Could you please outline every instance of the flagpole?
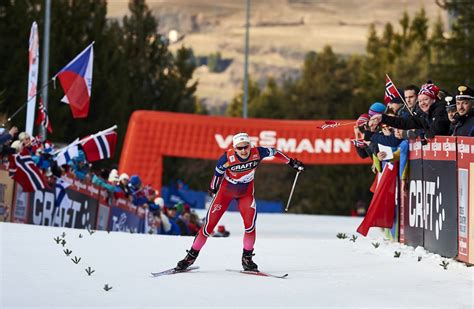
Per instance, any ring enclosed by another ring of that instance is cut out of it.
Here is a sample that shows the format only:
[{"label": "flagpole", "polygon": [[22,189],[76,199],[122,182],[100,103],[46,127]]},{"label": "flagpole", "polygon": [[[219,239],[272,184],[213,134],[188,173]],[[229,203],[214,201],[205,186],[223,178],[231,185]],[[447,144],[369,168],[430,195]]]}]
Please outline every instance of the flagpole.
[{"label": "flagpole", "polygon": [[45,89],[53,80],[51,79],[38,90],[35,95],[30,98],[22,105],[8,118],[7,118],[6,122],[5,122],[0,125],[1,127],[5,127],[6,123],[10,122],[21,110],[25,108],[30,101],[37,96],[42,93],[43,89]]},{"label": "flagpole", "polygon": [[[51,0],[45,0],[44,25],[43,47],[43,51],[42,56],[43,56],[42,63],[42,78],[43,84],[48,81],[49,69],[49,63],[50,41],[51,15]],[[46,113],[48,109],[48,89],[45,89],[44,93],[42,93],[43,105]],[[43,140],[46,140],[47,136],[47,128],[42,127],[41,125],[40,130]],[[48,84],[51,82],[50,80]]]},{"label": "flagpole", "polygon": [[405,100],[403,96],[402,97],[398,90],[398,89],[395,85],[391,79],[388,75],[387,73],[386,76],[390,81],[392,81],[393,84],[395,89],[396,89],[397,93],[402,100],[405,106],[411,115],[412,116],[414,116],[413,112],[411,110]]}]

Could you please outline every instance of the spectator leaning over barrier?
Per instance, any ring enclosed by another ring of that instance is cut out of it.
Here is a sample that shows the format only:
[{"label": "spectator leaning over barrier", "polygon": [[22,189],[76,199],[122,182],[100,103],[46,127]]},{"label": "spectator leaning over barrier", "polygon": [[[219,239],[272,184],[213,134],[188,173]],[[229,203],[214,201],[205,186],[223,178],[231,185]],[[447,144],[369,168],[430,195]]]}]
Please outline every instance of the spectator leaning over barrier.
[{"label": "spectator leaning over barrier", "polygon": [[[387,104],[389,109],[393,112],[396,116],[404,118],[408,118],[410,114],[408,110],[406,108],[401,97],[397,97]],[[400,89],[399,88],[399,93],[402,93]]]},{"label": "spectator leaning over barrier", "polygon": [[37,150],[42,148],[42,144],[38,138],[32,138],[29,134],[25,132],[21,132],[18,137],[20,141],[23,145],[23,148],[28,150],[30,154],[30,155],[34,156],[35,155]]},{"label": "spectator leaning over barrier", "polygon": [[[370,119],[363,132],[364,136],[364,141],[367,143],[371,153],[373,162],[372,167],[372,171],[376,174],[381,172],[381,167],[380,162],[381,161],[377,160],[378,146],[377,142],[372,140],[373,136],[381,132],[381,128],[378,124],[371,120]],[[380,115],[384,113],[387,107],[382,103],[376,102],[371,105],[367,114],[371,117],[376,115]]]},{"label": "spectator leaning over barrier", "polygon": [[[105,169],[101,169],[98,175],[94,174],[92,176],[92,183],[107,190],[109,194],[107,198],[111,198],[115,190],[115,186],[114,185],[110,183],[110,175],[109,171]],[[105,181],[108,177],[109,181]]]},{"label": "spectator leaning over barrier", "polygon": [[167,213],[166,213],[169,220],[170,226],[171,226],[170,230],[166,232],[166,234],[171,235],[180,235],[181,233],[181,231],[179,226],[177,223],[177,209],[175,205],[174,205],[167,208]]},{"label": "spectator leaning over barrier", "polygon": [[446,96],[445,98],[446,106],[446,110],[450,124],[449,136],[450,135],[454,134],[454,129],[457,121],[458,115],[457,116],[456,104],[455,99],[451,96]]},{"label": "spectator leaning over barrier", "polygon": [[[418,101],[418,97],[419,89],[416,85],[410,85],[404,88],[404,95],[405,101],[412,112],[416,111],[416,109]],[[406,106],[401,107],[410,114],[407,109]]]},{"label": "spectator leaning over barrier", "polygon": [[160,215],[163,232],[164,234],[168,234],[171,230],[171,224],[168,217],[166,215],[166,209],[163,198],[161,197],[156,197],[154,203],[159,206],[161,211],[160,210]]},{"label": "spectator leaning over barrier", "polygon": [[90,170],[90,166],[86,159],[85,155],[83,150],[79,150],[77,155],[68,162],[69,167],[70,165],[70,170],[74,173],[75,177],[81,181],[86,179]]},{"label": "spectator leaning over barrier", "polygon": [[155,203],[154,201],[156,198],[156,192],[152,187],[148,186],[147,186],[143,189],[144,193],[144,194],[147,200],[145,204],[149,211],[159,216],[161,210],[160,206]]},{"label": "spectator leaning over barrier", "polygon": [[17,133],[18,132],[18,128],[14,126],[13,125],[8,132],[3,128],[0,129],[1,130],[0,135],[0,150],[2,161],[3,157],[8,155],[14,153],[14,152],[13,148],[12,150],[10,144],[14,137]]},{"label": "spectator leaning over barrier", "polygon": [[128,187],[130,190],[132,198],[132,203],[136,206],[141,206],[146,203],[148,201],[145,195],[142,187],[142,183],[140,177],[137,175],[132,175],[129,180]]},{"label": "spectator leaning over barrier", "polygon": [[0,145],[2,145],[13,140],[14,136],[18,133],[18,129],[16,126],[12,126],[8,132],[4,131],[6,130],[2,128],[3,131],[0,134]]},{"label": "spectator leaning over barrier", "polygon": [[119,181],[119,177],[117,169],[112,169],[109,174],[108,177],[108,183],[114,186],[116,186],[117,185]]},{"label": "spectator leaning over barrier", "polygon": [[17,140],[13,142],[10,147],[11,148],[13,149],[13,153],[12,154],[20,153],[23,149],[23,147],[22,143],[18,140]]},{"label": "spectator leaning over barrier", "polygon": [[356,126],[354,126],[354,132],[355,138],[353,139],[353,143],[355,147],[356,151],[360,158],[365,158],[372,157],[372,152],[369,147],[367,142],[364,141],[364,136],[363,132],[367,130],[368,120],[369,122],[370,116],[367,114],[361,114],[356,121]]},{"label": "spectator leaning over barrier", "polygon": [[[394,133],[394,129],[389,126],[385,124],[382,124],[379,131],[372,134],[370,138],[371,143],[375,145],[376,144],[381,144],[387,146],[394,147],[398,147],[402,140],[402,139],[397,137]],[[390,109],[386,112],[386,115],[396,117],[400,117],[395,114],[397,113]],[[378,154],[378,149],[376,149],[376,153]],[[394,103],[395,106],[399,103]]]},{"label": "spectator leaning over barrier", "polygon": [[449,135],[449,122],[445,108],[445,104],[438,100],[437,94],[438,96],[439,88],[433,84],[426,84],[422,86],[418,96],[419,105],[422,112],[421,114],[415,114],[406,119],[388,116],[386,115],[375,115],[370,118],[375,123],[385,123],[394,128],[407,129],[423,129],[427,138],[431,138],[437,135]]},{"label": "spectator leaning over barrier", "polygon": [[190,216],[190,212],[188,211],[183,211],[179,216],[176,221],[180,229],[180,235],[183,236],[191,236],[191,234],[189,230]]},{"label": "spectator leaning over barrier", "polygon": [[466,85],[460,85],[457,90],[456,97],[456,107],[458,116],[456,125],[455,126],[453,134],[455,136],[474,136],[474,117],[473,113],[474,95],[474,90]]},{"label": "spectator leaning over barrier", "polygon": [[161,216],[161,211],[158,212],[152,213],[151,214],[151,221],[152,219],[151,226],[152,230],[154,234],[165,234],[163,227]]},{"label": "spectator leaning over barrier", "polygon": [[202,220],[199,217],[195,212],[191,211],[190,214],[190,221],[188,225],[188,228],[191,236],[196,236],[200,229],[202,224]]},{"label": "spectator leaning over barrier", "polygon": [[[402,107],[399,112],[402,116],[402,118],[407,118],[411,116],[410,111],[418,114],[422,111],[419,108],[417,100],[419,89],[416,85],[410,85],[404,88],[404,97],[406,102],[409,109],[404,105]],[[395,129],[395,137],[402,139],[415,139],[419,136],[422,131],[420,130],[407,130]]]},{"label": "spectator leaning over barrier", "polygon": [[119,180],[117,184],[116,184],[114,196],[117,198],[127,199],[131,196],[131,192],[129,187],[128,185],[129,181],[129,177],[127,173],[123,173],[119,176]]}]

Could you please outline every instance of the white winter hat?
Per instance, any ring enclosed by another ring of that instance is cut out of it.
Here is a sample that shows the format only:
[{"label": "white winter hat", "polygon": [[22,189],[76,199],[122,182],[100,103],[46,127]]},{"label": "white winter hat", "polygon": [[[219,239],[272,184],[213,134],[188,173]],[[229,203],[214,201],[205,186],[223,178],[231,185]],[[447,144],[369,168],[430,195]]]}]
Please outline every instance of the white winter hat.
[{"label": "white winter hat", "polygon": [[118,171],[116,169],[112,169],[109,175],[108,181],[111,182],[118,182],[119,180]]},{"label": "white winter hat", "polygon": [[15,149],[17,152],[21,150],[22,146],[21,142],[19,140],[15,140],[11,145],[10,147]]},{"label": "white winter hat", "polygon": [[154,203],[162,208],[164,207],[164,199],[161,197],[157,197],[156,199],[155,197]]},{"label": "white winter hat", "polygon": [[237,133],[233,138],[233,147],[236,147],[236,145],[243,142],[251,144],[250,143],[250,139],[247,133],[241,132],[242,133]]},{"label": "white winter hat", "polygon": [[129,178],[128,174],[124,173],[122,173],[119,178],[119,181],[128,180],[129,180]]}]

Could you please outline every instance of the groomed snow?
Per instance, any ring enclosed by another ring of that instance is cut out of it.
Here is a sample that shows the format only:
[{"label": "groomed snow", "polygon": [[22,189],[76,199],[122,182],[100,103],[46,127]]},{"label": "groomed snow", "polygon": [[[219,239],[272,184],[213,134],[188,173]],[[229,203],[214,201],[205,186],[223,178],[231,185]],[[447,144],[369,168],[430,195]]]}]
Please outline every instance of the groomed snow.
[{"label": "groomed snow", "polygon": [[[407,308],[474,308],[474,268],[451,260],[446,271],[439,264],[445,259],[419,248],[413,248],[385,241],[379,229],[373,229],[367,238],[359,236],[355,243],[335,237],[340,231],[351,236],[362,219],[358,218],[281,214],[259,214],[257,225],[256,262],[261,270],[279,274],[290,273],[287,279],[267,278],[228,272],[224,269],[239,269],[242,246],[242,224],[239,214],[227,212],[221,221],[231,233],[230,238],[209,238],[196,263],[201,268],[196,272],[156,278],[150,277],[150,272],[164,270],[175,265],[192,243],[191,237],[145,235],[99,231],[91,235],[84,230],[5,223],[0,224],[1,273],[0,308],[33,307],[55,308],[88,307],[130,308],[157,307],[237,307],[241,308],[264,307],[361,307],[384,308],[392,307]],[[64,233],[67,242],[64,248],[52,239]],[[90,277],[84,271],[89,266],[96,270]],[[75,256],[82,257],[77,265],[70,260]],[[113,287],[108,293],[102,288],[106,283]],[[63,251],[66,247],[73,252],[68,258]],[[401,251],[401,258],[394,258],[394,251]],[[374,249],[372,242],[380,242],[380,248]]]}]

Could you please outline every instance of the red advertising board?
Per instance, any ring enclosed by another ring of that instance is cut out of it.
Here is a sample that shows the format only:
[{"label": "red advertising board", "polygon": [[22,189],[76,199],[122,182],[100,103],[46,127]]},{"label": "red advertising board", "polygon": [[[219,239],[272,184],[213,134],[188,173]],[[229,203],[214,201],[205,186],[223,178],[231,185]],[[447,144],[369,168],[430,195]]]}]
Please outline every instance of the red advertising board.
[{"label": "red advertising board", "polygon": [[458,259],[464,262],[474,264],[474,137],[457,137],[457,144],[458,182],[458,245]]}]

